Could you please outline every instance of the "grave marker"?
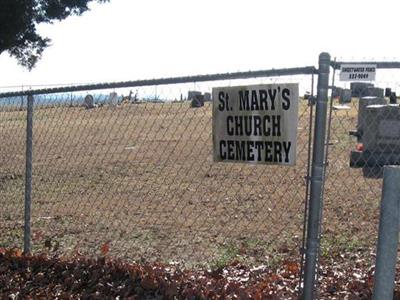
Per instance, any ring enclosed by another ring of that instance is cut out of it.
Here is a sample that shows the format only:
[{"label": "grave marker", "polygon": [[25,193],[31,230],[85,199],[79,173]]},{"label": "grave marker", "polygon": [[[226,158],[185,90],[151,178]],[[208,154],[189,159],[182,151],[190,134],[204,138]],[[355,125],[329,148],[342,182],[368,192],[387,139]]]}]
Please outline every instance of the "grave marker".
[{"label": "grave marker", "polygon": [[117,106],[118,104],[118,94],[115,92],[111,92],[108,99],[108,104],[112,106]]},{"label": "grave marker", "polygon": [[85,96],[84,101],[84,106],[86,109],[90,109],[95,108],[94,99],[92,95],[89,94]]},{"label": "grave marker", "polygon": [[387,103],[385,99],[383,98],[371,96],[367,96],[359,99],[358,111],[358,115],[357,130],[360,136],[362,137],[362,136],[365,131],[365,125],[369,126],[368,125],[365,114],[367,106],[379,104],[382,105]]}]

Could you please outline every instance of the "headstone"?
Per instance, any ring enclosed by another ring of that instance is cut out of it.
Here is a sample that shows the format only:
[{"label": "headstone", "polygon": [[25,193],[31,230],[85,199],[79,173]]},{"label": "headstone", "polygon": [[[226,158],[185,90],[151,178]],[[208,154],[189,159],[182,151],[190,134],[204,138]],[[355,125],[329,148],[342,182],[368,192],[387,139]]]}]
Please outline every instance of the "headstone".
[{"label": "headstone", "polygon": [[399,105],[392,105],[373,105],[367,106],[365,113],[365,121],[366,121],[363,139],[364,150],[373,153],[380,153],[381,155],[397,153],[400,157],[400,109]]},{"label": "headstone", "polygon": [[85,96],[84,101],[84,106],[86,109],[90,109],[95,108],[94,99],[92,95],[89,94]]},{"label": "headstone", "polygon": [[352,99],[351,90],[349,89],[340,89],[339,99],[339,103],[342,104],[346,103],[350,103]]},{"label": "headstone", "polygon": [[203,94],[199,91],[188,91],[188,98],[186,99],[191,100],[192,100],[196,97],[195,96],[201,95]]},{"label": "headstone", "polygon": [[[385,165],[400,165],[400,106],[397,104],[386,104],[383,98],[375,97],[365,97],[360,99],[359,124],[362,127],[359,129],[362,133],[361,139],[362,145],[361,149],[352,150],[350,154],[350,167],[363,167],[363,176],[371,178],[378,178],[382,177],[382,170]],[[374,101],[383,102],[378,104],[370,104]],[[369,100],[370,105],[366,105]]]},{"label": "headstone", "polygon": [[364,128],[364,133],[362,139],[362,149],[352,150],[350,154],[350,167],[363,167],[363,176],[371,178],[380,178],[382,175],[383,166],[388,165],[400,165],[400,109],[399,105],[385,104],[378,104],[376,105],[370,105],[365,108],[364,117],[365,121]]},{"label": "headstone", "polygon": [[392,104],[397,104],[397,96],[395,92],[391,92],[389,99],[389,103]]},{"label": "headstone", "polygon": [[365,132],[364,128],[364,124],[368,124],[366,120],[365,114],[367,106],[372,105],[377,105],[375,104],[382,105],[387,104],[386,100],[383,98],[371,96],[366,96],[368,97],[363,97],[359,99],[358,112],[357,132],[361,138],[362,141],[363,139],[363,133]]},{"label": "headstone", "polygon": [[191,102],[191,106],[192,108],[196,108],[204,106],[204,96],[200,94],[201,95],[195,95]]},{"label": "headstone", "polygon": [[391,88],[385,88],[385,97],[390,97],[392,93]]},{"label": "headstone", "polygon": [[111,92],[108,99],[108,104],[112,106],[114,106],[118,105],[118,94],[115,92]]},{"label": "headstone", "polygon": [[368,87],[367,89],[363,90],[362,95],[360,96],[364,97],[369,96],[373,96],[383,98],[384,96],[384,89],[376,87]]},{"label": "headstone", "polygon": [[206,92],[203,96],[204,96],[204,101],[207,102],[211,101],[211,93]]},{"label": "headstone", "polygon": [[351,82],[350,84],[350,88],[352,92],[352,97],[361,97],[363,96],[363,92],[369,87],[373,87],[374,85],[370,83],[360,82]]},{"label": "headstone", "polygon": [[340,97],[342,90],[342,88],[340,87],[333,87],[332,92],[332,98],[336,98]]}]

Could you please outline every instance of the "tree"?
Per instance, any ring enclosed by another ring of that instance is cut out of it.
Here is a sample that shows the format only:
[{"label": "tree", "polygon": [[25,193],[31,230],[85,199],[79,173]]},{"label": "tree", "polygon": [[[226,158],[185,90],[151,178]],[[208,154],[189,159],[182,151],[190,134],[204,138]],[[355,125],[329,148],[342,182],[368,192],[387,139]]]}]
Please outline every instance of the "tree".
[{"label": "tree", "polygon": [[107,2],[110,0],[0,0],[0,54],[7,51],[12,56],[16,58],[21,65],[31,70],[36,64],[41,57],[44,49],[50,45],[51,39],[38,35],[36,26],[41,23],[52,23],[55,21],[60,21],[72,15],[80,15],[89,9],[88,3],[94,1],[101,3]]}]

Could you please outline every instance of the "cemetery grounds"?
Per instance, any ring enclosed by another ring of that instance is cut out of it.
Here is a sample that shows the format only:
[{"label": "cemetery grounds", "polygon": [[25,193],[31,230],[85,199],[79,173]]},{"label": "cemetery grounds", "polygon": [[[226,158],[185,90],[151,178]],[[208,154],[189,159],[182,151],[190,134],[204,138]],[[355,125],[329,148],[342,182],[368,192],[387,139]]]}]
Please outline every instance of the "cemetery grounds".
[{"label": "cemetery grounds", "polygon": [[[300,100],[296,167],[212,163],[212,117],[211,102],[200,108],[191,108],[189,102],[123,104],[115,107],[107,106],[86,110],[81,107],[43,107],[34,111],[34,126],[32,232],[33,252],[68,255],[106,255],[140,263],[157,261],[192,268],[225,266],[234,261],[249,265],[266,265],[274,269],[289,261],[298,263],[302,237],[306,183],[306,164],[308,156],[309,108],[307,101]],[[365,272],[374,264],[373,254],[376,244],[381,186],[381,179],[364,178],[361,169],[349,169],[349,151],[355,147],[356,140],[348,135],[348,131],[355,128],[357,119],[357,103],[353,98],[352,110],[333,111],[324,204],[320,264],[355,269],[354,262],[358,261],[356,267]],[[23,220],[25,132],[25,111],[20,111],[0,112],[0,140],[4,141],[1,158],[0,190],[4,200],[0,208],[2,234],[0,244],[4,247],[22,247],[23,235]],[[343,281],[348,279],[345,271]]]}]

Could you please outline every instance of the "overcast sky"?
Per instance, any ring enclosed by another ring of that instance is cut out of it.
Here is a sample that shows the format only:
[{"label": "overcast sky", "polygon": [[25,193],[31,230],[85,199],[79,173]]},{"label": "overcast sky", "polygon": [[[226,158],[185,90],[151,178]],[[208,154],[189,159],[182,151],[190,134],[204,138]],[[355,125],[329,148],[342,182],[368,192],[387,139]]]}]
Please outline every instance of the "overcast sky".
[{"label": "overcast sky", "polygon": [[86,83],[142,79],[186,75],[316,65],[319,52],[326,51],[340,59],[355,59],[400,60],[400,44],[398,35],[400,5],[398,0],[363,1],[283,0],[276,1],[258,0],[236,1],[232,0],[112,0],[106,5],[93,4],[90,11],[79,17],[73,17],[61,22],[40,27],[40,33],[52,39],[52,46],[45,50],[43,57],[35,69],[29,72],[17,64],[16,60],[4,53],[0,55],[0,87],[24,85]]}]

